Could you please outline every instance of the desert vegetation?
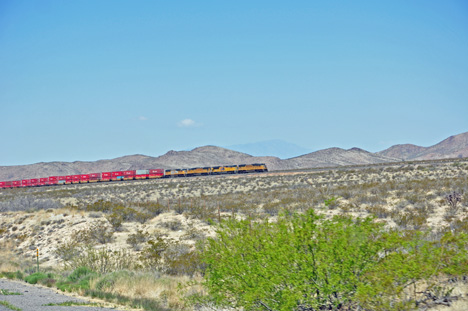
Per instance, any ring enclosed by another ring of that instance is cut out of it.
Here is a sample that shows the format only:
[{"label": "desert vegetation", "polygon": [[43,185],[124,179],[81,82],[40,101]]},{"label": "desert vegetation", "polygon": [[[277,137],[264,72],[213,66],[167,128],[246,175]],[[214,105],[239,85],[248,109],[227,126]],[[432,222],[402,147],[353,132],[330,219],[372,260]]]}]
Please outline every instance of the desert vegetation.
[{"label": "desert vegetation", "polygon": [[[406,310],[430,308],[455,308],[466,301],[468,207],[468,159],[446,161],[419,161],[365,166],[278,172],[237,176],[219,176],[50,187],[0,190],[0,271],[7,277],[34,280],[45,285],[147,310],[178,310],[240,308],[247,310]],[[40,250],[40,272],[36,271],[36,248]]]}]

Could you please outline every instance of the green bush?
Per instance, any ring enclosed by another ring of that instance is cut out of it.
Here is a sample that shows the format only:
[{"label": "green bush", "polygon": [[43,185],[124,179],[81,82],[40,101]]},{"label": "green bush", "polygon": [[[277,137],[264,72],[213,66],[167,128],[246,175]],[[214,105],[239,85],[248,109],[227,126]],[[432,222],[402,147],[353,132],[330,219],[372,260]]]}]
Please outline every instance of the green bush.
[{"label": "green bush", "polygon": [[48,278],[47,274],[39,272],[37,272],[25,277],[25,281],[28,283],[33,284],[37,284],[39,280],[46,279]]},{"label": "green bush", "polygon": [[4,277],[8,279],[16,279],[23,280],[24,276],[22,272],[18,270],[19,271],[13,272],[0,272],[0,277]]},{"label": "green bush", "polygon": [[222,224],[216,238],[209,238],[201,255],[206,267],[204,284],[208,291],[207,300],[212,304],[248,310],[334,310],[347,309],[392,310],[408,310],[415,307],[420,292],[412,291],[413,285],[423,280],[426,287],[421,291],[427,293],[433,289],[442,275],[458,276],[468,273],[467,236],[447,233],[438,240],[430,241],[427,234],[418,231],[386,232],[382,224],[375,223],[372,218],[360,219],[339,216],[327,221],[310,210],[302,215],[281,216],[276,223],[231,220]]},{"label": "green bush", "polygon": [[74,270],[65,280],[60,281],[56,283],[57,288],[63,291],[72,291],[80,289],[89,289],[90,285],[89,283],[91,279],[97,276],[97,273],[91,269],[83,266],[84,267],[79,267]]},{"label": "green bush", "polygon": [[67,278],[67,280],[71,282],[75,282],[80,279],[84,276],[91,274],[95,274],[95,272],[89,268],[87,267],[77,267]]},{"label": "green bush", "polygon": [[161,237],[158,236],[154,238],[156,239],[152,239],[147,242],[147,245],[141,253],[139,259],[145,269],[156,271],[160,271],[163,260],[163,254],[167,249],[169,245],[170,241],[166,241]]}]

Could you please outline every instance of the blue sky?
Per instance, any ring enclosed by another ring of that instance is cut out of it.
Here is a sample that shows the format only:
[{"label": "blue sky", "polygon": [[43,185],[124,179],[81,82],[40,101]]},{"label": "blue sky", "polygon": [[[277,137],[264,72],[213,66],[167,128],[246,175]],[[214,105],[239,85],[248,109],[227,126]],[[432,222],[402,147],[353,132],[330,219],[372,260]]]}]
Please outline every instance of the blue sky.
[{"label": "blue sky", "polygon": [[351,148],[355,146],[374,152],[402,143],[430,146],[449,136],[468,131],[468,1],[180,1],[40,1],[2,0],[0,6],[0,127],[1,134],[0,165],[14,165],[40,162],[108,159],[129,154],[161,155],[170,150],[184,150],[204,145],[225,146],[279,139],[313,150],[331,147]]}]

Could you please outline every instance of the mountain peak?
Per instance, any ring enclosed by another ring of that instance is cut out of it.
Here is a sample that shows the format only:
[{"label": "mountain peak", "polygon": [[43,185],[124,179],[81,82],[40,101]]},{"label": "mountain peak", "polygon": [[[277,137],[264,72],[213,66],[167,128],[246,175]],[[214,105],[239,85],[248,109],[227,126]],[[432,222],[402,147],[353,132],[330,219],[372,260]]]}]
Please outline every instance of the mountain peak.
[{"label": "mountain peak", "polygon": [[440,159],[447,158],[468,157],[468,131],[457,135],[453,135],[434,145],[429,147],[423,147],[411,144],[401,144],[392,146],[389,148],[379,152],[378,154],[397,158],[405,160],[421,160]]}]

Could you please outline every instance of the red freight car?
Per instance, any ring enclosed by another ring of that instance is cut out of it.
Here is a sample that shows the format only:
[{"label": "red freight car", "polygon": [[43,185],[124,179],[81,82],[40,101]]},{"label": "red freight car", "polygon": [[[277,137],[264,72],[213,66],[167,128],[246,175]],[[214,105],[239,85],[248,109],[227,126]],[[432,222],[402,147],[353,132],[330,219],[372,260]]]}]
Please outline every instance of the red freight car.
[{"label": "red freight car", "polygon": [[137,171],[133,170],[128,170],[130,171],[123,171],[123,179],[126,180],[133,180],[135,177],[135,172]]},{"label": "red freight car", "polygon": [[72,184],[73,179],[73,175],[67,175],[65,180],[66,181],[65,184]]},{"label": "red freight car", "polygon": [[88,174],[83,174],[81,175],[80,176],[80,183],[88,183],[90,178],[90,175]]},{"label": "red freight car", "polygon": [[123,180],[124,178],[123,171],[114,171],[113,173],[112,171],[111,180],[114,181],[119,180]]},{"label": "red freight car", "polygon": [[7,188],[11,187],[11,182],[0,182],[0,188]]},{"label": "red freight car", "polygon": [[50,176],[48,179],[49,186],[50,185],[57,185],[58,183],[58,176]]},{"label": "red freight car", "polygon": [[27,187],[31,186],[30,180],[26,179],[24,180],[22,180],[22,187]]},{"label": "red freight car", "polygon": [[39,186],[43,186],[48,185],[48,178],[40,178],[39,181]]},{"label": "red freight car", "polygon": [[149,175],[148,177],[152,179],[155,178],[160,178],[164,176],[164,170],[162,169],[150,169],[149,171]]},{"label": "red freight car", "polygon": [[89,174],[89,182],[97,182],[101,180],[101,173],[93,173]]},{"label": "red freight car", "polygon": [[22,181],[20,180],[18,181],[12,181],[12,187],[21,187],[22,183]]},{"label": "red freight car", "polygon": [[101,181],[110,181],[112,177],[112,173],[110,172],[103,172],[101,175]]},{"label": "red freight car", "polygon": [[72,182],[73,184],[77,184],[80,183],[81,175],[72,175]]},{"label": "red freight car", "polygon": [[30,179],[30,185],[33,186],[38,186],[39,180],[37,179]]},{"label": "red freight car", "polygon": [[66,176],[59,176],[57,177],[58,181],[58,184],[61,185],[66,184]]}]

